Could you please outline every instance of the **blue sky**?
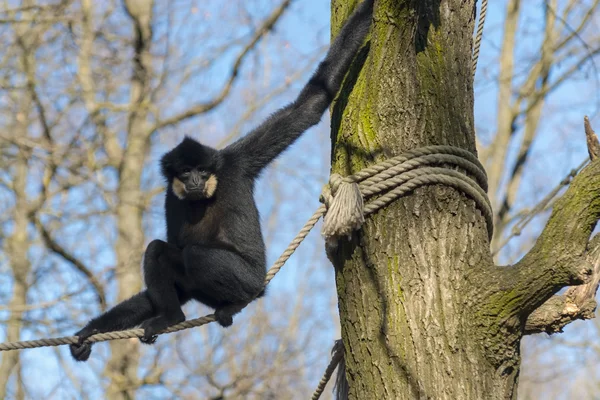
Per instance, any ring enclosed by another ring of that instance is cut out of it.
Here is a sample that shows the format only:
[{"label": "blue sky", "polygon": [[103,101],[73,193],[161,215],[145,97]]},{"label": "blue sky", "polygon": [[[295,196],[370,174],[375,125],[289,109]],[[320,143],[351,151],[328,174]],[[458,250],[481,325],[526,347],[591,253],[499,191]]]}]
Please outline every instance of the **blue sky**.
[{"label": "blue sky", "polygon": [[[157,161],[163,152],[186,133],[208,144],[216,144],[234,128],[243,111],[271,90],[283,84],[292,72],[303,71],[302,78],[296,81],[243,124],[241,131],[246,132],[275,110],[294,98],[314,68],[329,39],[330,2],[322,0],[296,0],[270,36],[259,45],[260,55],[248,58],[239,74],[244,79],[235,85],[233,97],[210,113],[186,122],[176,129],[164,129],[155,138],[145,182],[150,188],[159,185]],[[264,174],[257,187],[256,192],[268,246],[269,265],[278,257],[319,204],[318,197],[329,171],[329,115],[325,115],[319,126],[310,130]],[[532,160],[524,179],[524,194],[518,199],[517,208],[533,205],[586,156],[582,125],[583,115],[590,115],[593,125],[600,125],[596,92],[599,78],[588,65],[589,79],[580,79],[560,87],[549,99],[540,129],[543,133],[534,144]],[[336,300],[332,268],[324,256],[319,224],[272,283],[270,295],[261,301],[275,307],[292,306],[299,285],[308,282],[319,289],[312,297],[302,300],[309,302],[315,315],[322,320],[322,328],[317,332],[311,350],[313,356],[321,360],[312,371],[316,380],[328,361],[329,348],[338,334],[336,320],[331,318],[331,304]],[[497,61],[506,3],[490,1],[475,90],[475,110],[476,128],[483,136],[493,134],[495,127]],[[223,29],[214,18],[235,11],[229,3],[220,1],[176,3],[190,5],[190,9],[210,15],[206,27],[200,26],[194,16],[173,30],[172,40],[184,40],[186,52],[181,57],[192,65],[199,60],[209,59],[214,48],[189,38],[202,37],[206,30],[220,28],[218,34],[235,37],[248,33],[234,27]],[[240,46],[230,50],[213,65],[195,76],[187,87],[176,93],[166,112],[188,106],[192,102],[212,98],[226,78],[232,61]],[[52,348],[23,351],[27,375],[40,378],[34,393],[55,393],[49,398],[67,398],[74,392],[51,392],[64,378],[62,367],[57,365]],[[527,35],[520,35],[518,53],[523,56],[536,51],[541,32],[540,23],[542,2],[536,0],[523,3],[526,11],[521,23],[530,25]],[[69,303],[27,315],[57,319],[64,335],[71,334],[80,321],[64,320],[73,304]],[[146,216],[147,240],[165,236],[161,212],[162,196],[157,196],[153,210]],[[115,234],[105,234],[100,241],[105,248],[88,261],[96,263],[99,270],[115,263],[111,245]],[[64,286],[53,287],[50,276],[30,294],[32,302],[59,297]],[[256,0],[249,16],[255,23],[272,11],[275,1]],[[75,284],[82,284],[82,278],[71,272],[69,267],[58,265],[61,277]],[[69,235],[65,240],[78,243],[82,227],[74,223],[65,233]],[[154,30],[158,38],[166,27],[164,15],[157,14],[159,22]],[[77,298],[87,310],[95,312],[89,294]],[[35,331],[23,330],[23,340],[44,335],[43,328]],[[93,375],[87,366],[77,365],[77,375],[90,379]],[[543,226],[537,221],[531,226],[529,234],[533,235]],[[95,347],[96,354],[106,354],[108,346],[104,344]],[[64,346],[58,350],[63,357],[67,357],[68,349]],[[276,206],[279,210],[275,222],[270,219]],[[2,288],[11,284],[2,276]],[[199,316],[194,308],[187,318]],[[99,391],[98,384],[93,384],[89,390]],[[83,196],[82,192],[73,194],[74,200]],[[555,69],[557,74],[567,66],[563,65]],[[114,299],[114,284],[110,294],[109,299]],[[251,313],[254,306],[250,306],[243,313]],[[289,304],[282,304],[281,299],[289,298]],[[159,2],[161,13],[166,3]]]}]

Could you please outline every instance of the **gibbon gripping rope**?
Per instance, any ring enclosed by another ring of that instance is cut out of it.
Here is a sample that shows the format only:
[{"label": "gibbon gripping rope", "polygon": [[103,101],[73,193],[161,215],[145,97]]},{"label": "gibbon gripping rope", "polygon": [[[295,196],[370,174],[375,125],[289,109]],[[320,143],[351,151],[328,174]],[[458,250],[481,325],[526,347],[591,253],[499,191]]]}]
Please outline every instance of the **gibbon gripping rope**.
[{"label": "gibbon gripping rope", "polygon": [[[492,235],[493,224],[491,207],[486,195],[487,180],[484,168],[473,154],[466,150],[450,146],[426,146],[387,160],[345,178],[333,173],[328,184],[324,190],[321,199],[325,204],[319,207],[267,273],[265,286],[271,281],[302,242],[321,217],[325,215],[324,224],[322,232],[327,242],[335,241],[342,236],[348,236],[362,225],[365,216],[373,213],[398,198],[424,185],[441,184],[451,186],[461,191],[473,199],[485,218],[489,237]],[[78,342],[78,336],[67,336],[55,338],[0,343],[0,351],[5,351],[74,344]],[[92,343],[118,339],[139,338],[144,334],[143,328],[95,334],[86,340]],[[205,316],[180,323],[170,327],[159,334],[171,333],[207,324],[215,320],[213,313]],[[381,195],[365,205],[363,199],[375,195]]]}]

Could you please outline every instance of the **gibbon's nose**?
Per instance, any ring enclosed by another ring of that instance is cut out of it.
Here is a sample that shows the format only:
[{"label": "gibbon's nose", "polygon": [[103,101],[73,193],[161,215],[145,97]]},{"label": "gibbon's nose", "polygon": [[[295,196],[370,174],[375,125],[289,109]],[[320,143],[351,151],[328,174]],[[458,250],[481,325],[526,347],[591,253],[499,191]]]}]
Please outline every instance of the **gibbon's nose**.
[{"label": "gibbon's nose", "polygon": [[192,174],[189,181],[189,187],[188,189],[192,191],[195,190],[200,190],[204,187],[205,181],[203,177],[199,174]]}]

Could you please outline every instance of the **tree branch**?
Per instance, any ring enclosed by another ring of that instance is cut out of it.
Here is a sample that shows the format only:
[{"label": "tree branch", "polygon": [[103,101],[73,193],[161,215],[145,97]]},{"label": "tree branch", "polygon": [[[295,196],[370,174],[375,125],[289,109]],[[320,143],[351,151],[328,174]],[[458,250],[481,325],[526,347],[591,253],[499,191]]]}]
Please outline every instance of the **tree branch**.
[{"label": "tree branch", "polygon": [[504,33],[500,58],[500,67],[498,83],[498,90],[497,131],[493,141],[489,147],[482,152],[482,161],[487,169],[489,189],[488,195],[493,206],[498,202],[496,197],[506,161],[506,155],[509,142],[514,133],[513,121],[518,111],[511,100],[513,86],[512,81],[514,73],[514,54],[516,43],[516,35],[520,12],[521,0],[510,0],[507,5],[507,12],[504,24]]},{"label": "tree branch", "polygon": [[91,63],[95,35],[92,24],[93,18],[93,2],[90,0],[82,0],[81,5],[82,19],[81,17],[82,32],[82,36],[77,59],[78,67],[78,77],[85,106],[99,134],[103,139],[104,143],[104,147],[111,165],[116,167],[121,161],[123,152],[114,132],[110,131],[107,125],[105,117],[100,110],[107,104],[99,104],[96,100],[95,96],[96,90]]},{"label": "tree branch", "polygon": [[589,156],[592,161],[596,160],[600,154],[600,144],[597,136],[592,128],[587,116],[584,116],[584,126],[585,130],[587,147]]},{"label": "tree branch", "polygon": [[588,247],[592,249],[588,254],[586,262],[589,262],[593,266],[591,278],[586,284],[572,287],[568,289],[564,295],[557,295],[552,297],[530,315],[526,322],[524,334],[528,335],[545,332],[549,334],[562,332],[562,329],[568,324],[576,320],[594,319],[597,305],[595,298],[596,293],[600,284],[600,235],[596,235]]},{"label": "tree branch", "polygon": [[[600,160],[596,159],[589,164],[579,175],[574,178],[572,184],[562,197],[556,202],[549,220],[533,248],[514,267],[504,268],[504,281],[501,285],[510,287],[502,292],[506,305],[525,319],[559,290],[566,286],[584,283],[591,273],[590,263],[586,261],[589,238],[600,216]],[[497,303],[500,299],[496,297],[494,301]]]},{"label": "tree branch", "polygon": [[180,113],[166,119],[158,121],[151,130],[151,133],[159,129],[182,122],[184,120],[209,111],[213,109],[224,101],[230,92],[233,85],[238,75],[239,70],[243,61],[249,52],[253,49],[260,39],[270,31],[290,5],[292,0],[284,0],[263,23],[255,33],[252,39],[244,48],[237,57],[234,63],[228,79],[221,91],[215,98],[207,102],[198,104]]},{"label": "tree branch", "polygon": [[[530,152],[531,146],[538,132],[538,127],[541,116],[545,98],[536,91],[537,84],[541,82],[541,90],[545,90],[549,83],[550,71],[553,65],[554,59],[553,47],[556,40],[555,23],[555,14],[546,12],[545,33],[541,46],[541,55],[538,64],[539,68],[534,68],[525,84],[522,91],[529,94],[524,98],[529,102],[535,104],[526,115],[525,124],[525,131],[521,142],[516,161],[513,167],[503,200],[498,203],[500,207],[495,219],[495,234],[493,242],[493,248],[497,245],[507,224],[510,210],[516,199],[524,171]],[[511,119],[511,127],[515,120]]]},{"label": "tree branch", "polygon": [[35,217],[34,222],[42,237],[47,248],[57,255],[61,257],[72,265],[87,278],[94,289],[98,298],[98,301],[102,310],[106,310],[106,300],[103,288],[101,284],[91,271],[85,265],[85,264],[65,249],[57,242],[54,239],[50,233],[42,223]]},{"label": "tree branch", "polygon": [[[556,50],[560,49],[570,42],[574,38],[578,38],[587,48],[587,45],[583,39],[581,39],[580,34],[594,15],[594,12],[597,8],[600,3],[600,0],[595,0],[593,4],[589,6],[588,9],[576,28],[571,28],[567,21],[568,15],[573,8],[576,2],[572,2],[565,10],[562,17],[558,16],[556,13],[556,9],[552,7],[547,4],[547,10],[555,14],[569,31],[569,34],[565,37],[557,44],[555,48]],[[578,10],[579,12],[582,10]]]}]

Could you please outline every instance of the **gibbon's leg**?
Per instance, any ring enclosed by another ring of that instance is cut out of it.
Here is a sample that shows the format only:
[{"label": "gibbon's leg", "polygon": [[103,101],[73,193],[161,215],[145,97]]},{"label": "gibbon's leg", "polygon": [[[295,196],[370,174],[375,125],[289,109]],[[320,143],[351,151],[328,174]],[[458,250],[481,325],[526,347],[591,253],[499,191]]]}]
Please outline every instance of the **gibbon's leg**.
[{"label": "gibbon's leg", "polygon": [[[182,311],[182,316],[175,320],[172,316],[168,317],[164,314],[156,315],[144,321],[139,327],[145,330],[144,335],[140,340],[143,344],[152,344],[156,341],[158,336],[157,333],[172,325],[174,325],[185,320],[185,316]],[[182,306],[190,300],[191,296],[186,292],[178,288],[177,293],[180,305]]]},{"label": "gibbon's leg", "polygon": [[120,303],[108,311],[93,319],[82,329],[75,334],[79,339],[78,344],[70,344],[70,350],[73,357],[78,361],[85,361],[90,357],[92,343],[83,343],[86,339],[94,334],[133,328],[154,315],[154,310],[147,291],[143,291]]},{"label": "gibbon's leg", "polygon": [[183,262],[181,250],[172,245],[160,240],[154,240],[148,246],[144,258],[143,271],[148,294],[154,310],[154,317],[143,322],[141,326],[145,331],[144,336],[141,341],[149,344],[155,342],[157,333],[172,325],[185,321],[185,316],[180,306],[189,300],[189,296],[182,287],[178,286],[178,282],[185,282]]},{"label": "gibbon's leg", "polygon": [[225,327],[232,325],[232,316],[262,291],[266,272],[264,266],[255,266],[249,263],[236,253],[228,250],[197,245],[192,245],[184,248],[183,257],[189,291],[196,300],[216,309],[215,316],[218,323]]}]

